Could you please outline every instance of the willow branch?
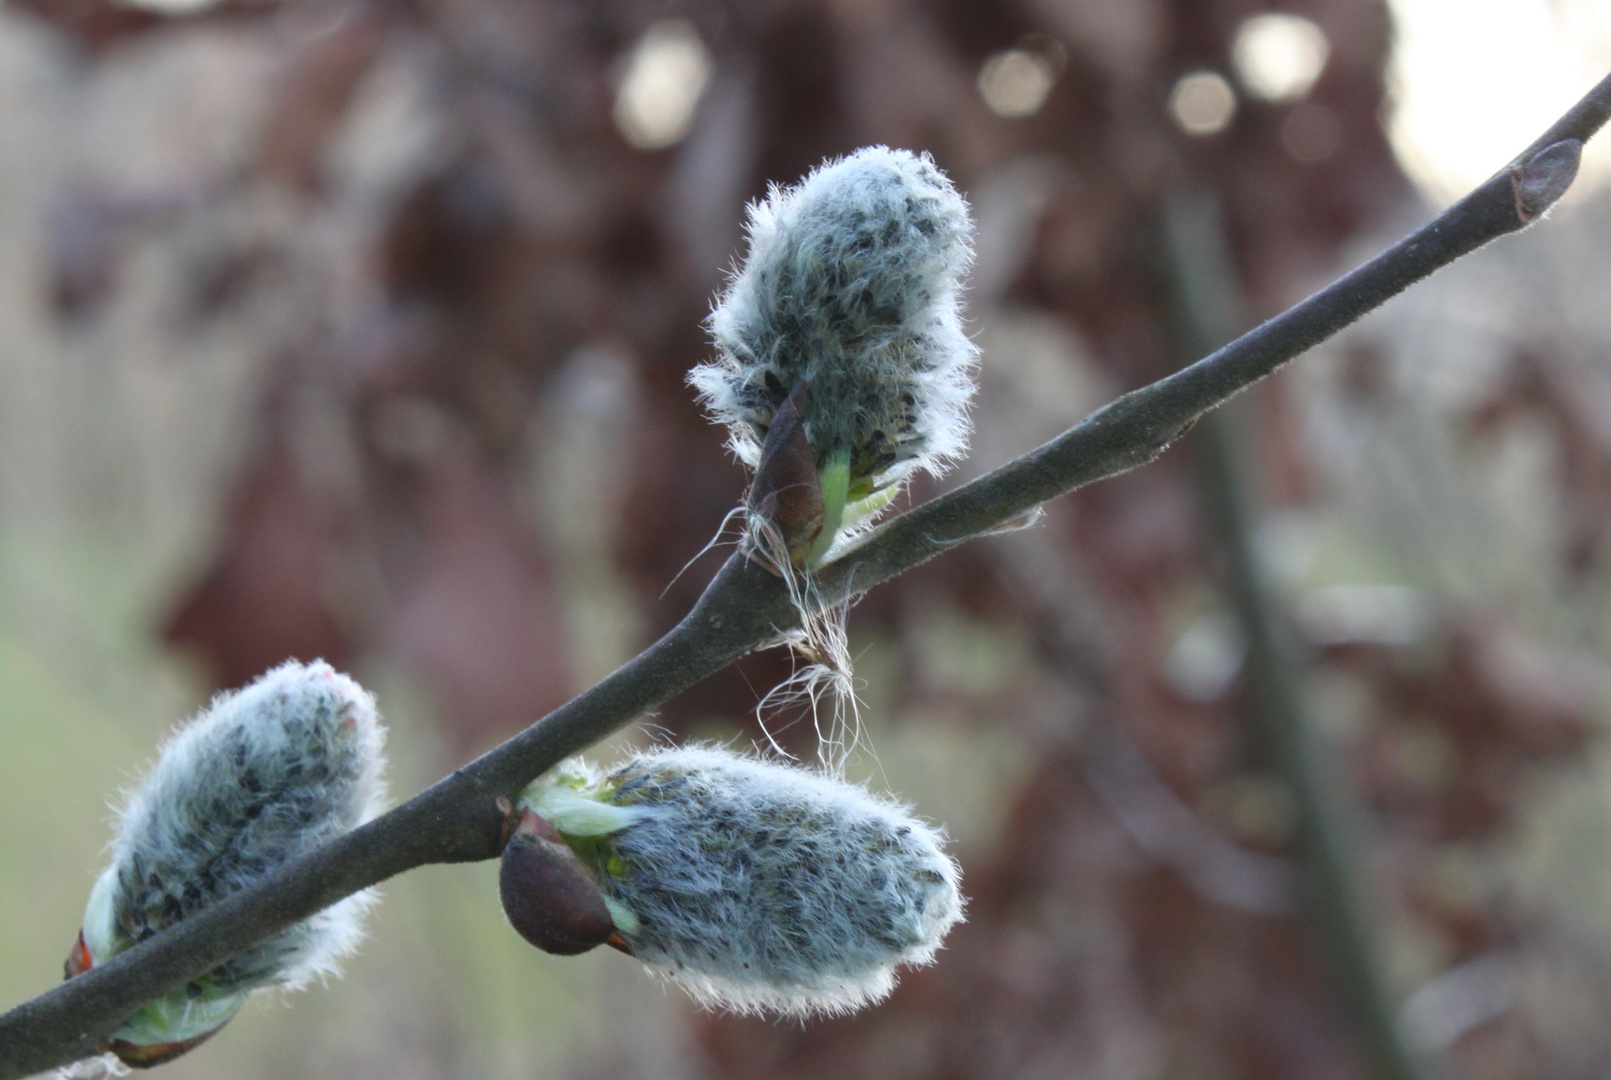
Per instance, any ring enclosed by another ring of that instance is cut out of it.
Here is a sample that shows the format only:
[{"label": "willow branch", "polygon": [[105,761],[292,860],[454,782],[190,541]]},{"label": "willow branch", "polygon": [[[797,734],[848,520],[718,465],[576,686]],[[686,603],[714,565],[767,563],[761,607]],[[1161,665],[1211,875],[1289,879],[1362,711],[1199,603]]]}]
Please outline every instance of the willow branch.
[{"label": "willow branch", "polygon": [[[587,692],[395,809],[219,903],[0,1016],[0,1080],[11,1080],[95,1054],[126,1017],[145,1003],[352,893],[419,865],[496,858],[505,819],[496,804],[560,761],[605,737],[746,653],[776,641],[799,622],[778,579],[736,555],[722,567],[692,611],[662,639]],[[1056,439],[993,472],[894,519],[818,574],[819,595],[826,605],[846,600],[954,546],[1005,524],[1051,498],[1151,461],[1201,415],[1437,269],[1535,220],[1568,188],[1576,172],[1582,144],[1611,117],[1611,81],[1608,76],[1504,170],[1409,237],[1318,293],[1186,369],[1117,399]]]}]

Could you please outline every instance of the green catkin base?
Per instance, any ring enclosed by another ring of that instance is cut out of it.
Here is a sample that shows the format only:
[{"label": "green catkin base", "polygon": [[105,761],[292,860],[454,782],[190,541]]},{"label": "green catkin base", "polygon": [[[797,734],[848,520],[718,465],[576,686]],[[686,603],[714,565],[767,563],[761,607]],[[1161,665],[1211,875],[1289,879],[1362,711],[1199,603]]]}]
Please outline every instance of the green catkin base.
[{"label": "green catkin base", "polygon": [[824,520],[822,529],[807,555],[805,566],[808,572],[820,564],[838,538],[844,519],[850,487],[850,451],[845,449],[831,456],[819,473],[824,505]]}]

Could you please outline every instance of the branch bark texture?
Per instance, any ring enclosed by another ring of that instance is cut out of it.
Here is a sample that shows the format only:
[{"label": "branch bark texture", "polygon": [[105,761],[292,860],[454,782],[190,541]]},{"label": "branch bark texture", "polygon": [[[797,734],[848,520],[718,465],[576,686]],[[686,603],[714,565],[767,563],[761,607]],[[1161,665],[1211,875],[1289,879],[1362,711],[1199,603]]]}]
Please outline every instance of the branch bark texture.
[{"label": "branch bark texture", "polygon": [[[739,555],[724,564],[692,611],[663,638],[598,684],[516,736],[379,818],[197,915],[0,1016],[0,1080],[11,1080],[95,1054],[126,1017],[150,1000],[349,894],[421,865],[494,858],[500,851],[505,819],[497,803],[564,758],[600,740],[739,657],[798,627],[798,620],[781,581]],[[1444,265],[1537,219],[1572,182],[1584,142],[1611,117],[1611,83],[1608,76],[1502,171],[1416,232],[1343,278],[1189,367],[1115,400],[1054,440],[992,472],[892,520],[816,574],[823,603],[841,603],[949,548],[1004,525],[1051,498],[1149,462],[1203,414]]]}]

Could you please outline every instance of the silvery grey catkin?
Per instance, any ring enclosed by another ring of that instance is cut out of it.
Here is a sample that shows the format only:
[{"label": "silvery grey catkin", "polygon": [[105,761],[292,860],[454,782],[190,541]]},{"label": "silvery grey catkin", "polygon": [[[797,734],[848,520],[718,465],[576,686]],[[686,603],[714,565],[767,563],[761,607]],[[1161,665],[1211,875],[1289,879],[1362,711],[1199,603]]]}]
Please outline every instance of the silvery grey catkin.
[{"label": "silvery grey catkin", "polygon": [[692,370],[690,380],[713,417],[729,427],[731,448],[750,468],[758,470],[773,421],[799,383],[806,384],[803,429],[823,490],[822,528],[802,565],[820,563],[836,539],[881,508],[913,470],[940,471],[966,449],[975,349],[963,331],[959,309],[960,279],[971,259],[971,223],[966,203],[929,157],[879,146],[822,165],[794,187],[778,188],[749,209],[747,258],[708,320],[719,358]]},{"label": "silvery grey catkin", "polygon": [[[271,871],[343,834],[379,812],[384,735],[370,694],[323,662],[304,665],[290,661],[239,691],[224,695],[167,740],[157,761],[122,807],[110,863],[92,888],[80,938],[68,960],[68,975],[80,973],[253,883]],[[233,1016],[250,992],[268,985],[292,989],[335,970],[336,961],[356,946],[371,895],[358,893],[229,960],[198,980],[143,1007],[115,1034],[110,1048],[128,1064],[148,1065],[171,1059],[213,1033]]]},{"label": "silvery grey catkin", "polygon": [[855,786],[805,769],[743,757],[714,747],[687,747],[638,754],[606,776],[577,761],[568,762],[529,787],[520,803],[554,827],[600,889],[616,930],[611,941],[683,986],[701,1003],[745,1013],[838,1014],[880,1000],[892,990],[896,966],[927,964],[962,914],[958,864],[944,853],[942,836],[901,807]]}]

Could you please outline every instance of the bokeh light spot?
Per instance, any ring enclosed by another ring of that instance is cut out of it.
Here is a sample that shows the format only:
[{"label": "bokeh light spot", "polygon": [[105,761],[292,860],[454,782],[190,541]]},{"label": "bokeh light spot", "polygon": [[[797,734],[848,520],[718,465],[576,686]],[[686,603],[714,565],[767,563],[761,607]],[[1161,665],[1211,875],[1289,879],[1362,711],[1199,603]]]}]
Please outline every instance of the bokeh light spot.
[{"label": "bokeh light spot", "polygon": [[[1390,96],[1387,130],[1400,163],[1436,205],[1451,203],[1504,165],[1604,75],[1611,58],[1611,0],[1389,0],[1395,32],[1388,77]],[[1581,199],[1611,178],[1611,141],[1600,137],[1588,142],[1580,174],[1565,199]]]},{"label": "bokeh light spot", "polygon": [[1231,86],[1223,76],[1211,71],[1196,71],[1183,76],[1177,82],[1170,96],[1169,109],[1176,122],[1186,133],[1196,136],[1205,136],[1218,133],[1228,126],[1236,111],[1236,98]]},{"label": "bokeh light spot", "polygon": [[1247,19],[1238,30],[1233,47],[1233,59],[1240,82],[1253,97],[1276,102],[1296,101],[1307,95],[1324,68],[1329,54],[1329,44],[1323,31],[1311,20],[1292,14],[1264,13]]},{"label": "bokeh light spot", "polygon": [[649,26],[626,60],[615,101],[614,120],[629,144],[640,150],[658,150],[677,144],[687,133],[710,75],[711,56],[694,27],[684,19],[668,19]]},{"label": "bokeh light spot", "polygon": [[1004,118],[1019,118],[1032,115],[1041,108],[1055,80],[1056,73],[1052,62],[1039,54],[1023,49],[1012,49],[994,54],[985,61],[980,70],[977,83],[980,94],[991,111]]}]

